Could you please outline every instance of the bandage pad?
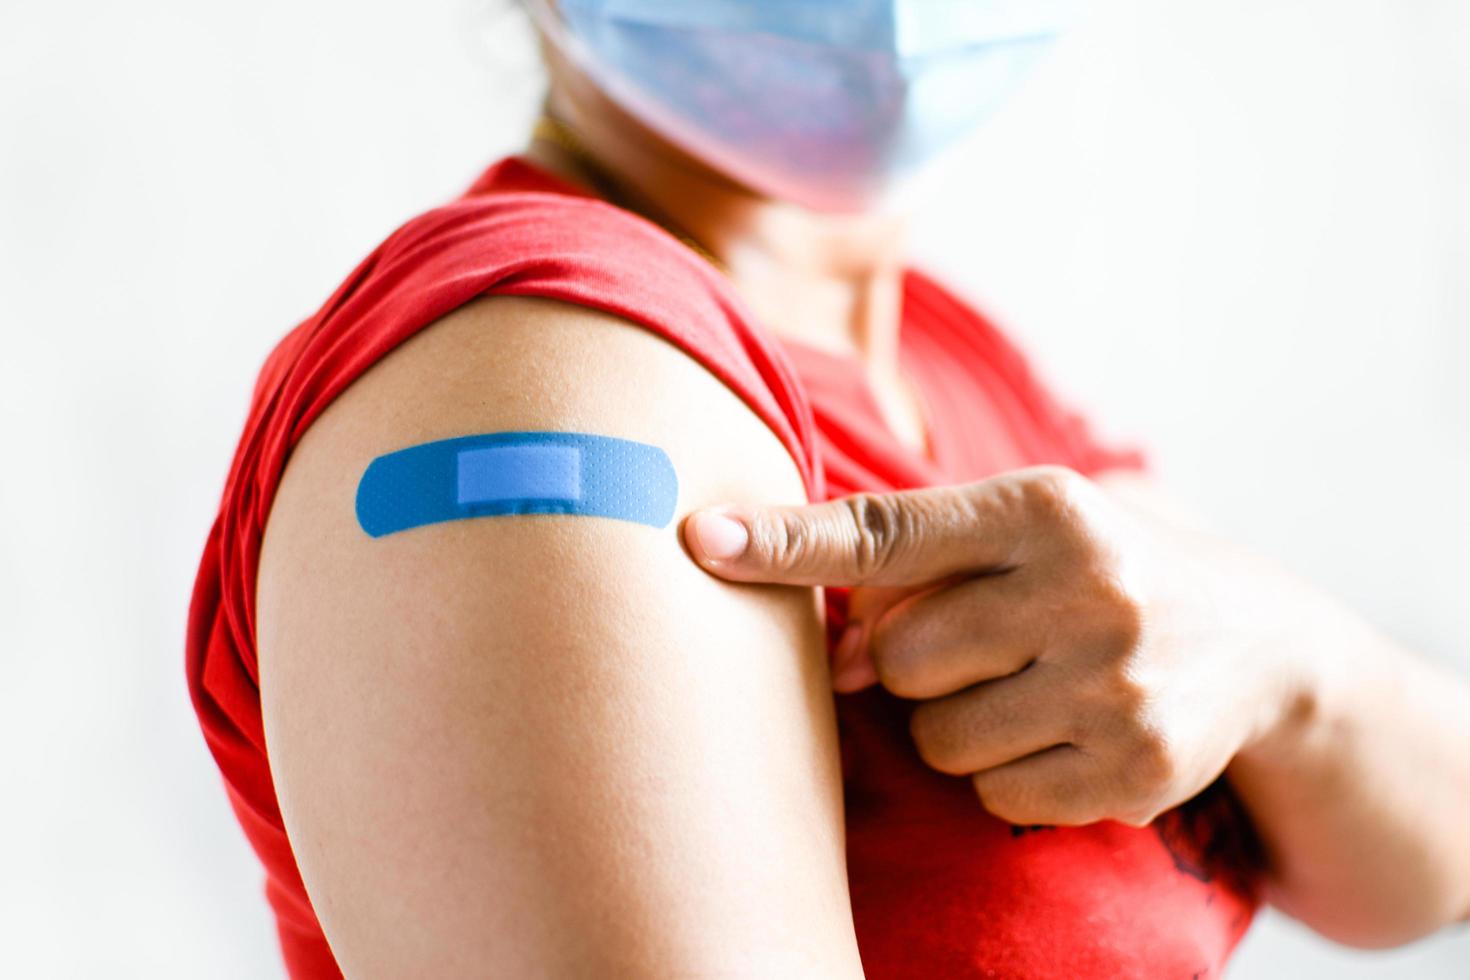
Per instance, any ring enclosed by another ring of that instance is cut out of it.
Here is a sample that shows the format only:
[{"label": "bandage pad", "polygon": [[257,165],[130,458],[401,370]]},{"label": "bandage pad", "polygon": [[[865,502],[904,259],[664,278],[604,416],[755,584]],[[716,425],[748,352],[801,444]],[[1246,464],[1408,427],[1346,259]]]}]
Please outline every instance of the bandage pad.
[{"label": "bandage pad", "polygon": [[358,485],[355,513],[363,530],[374,538],[429,524],[481,517],[542,513],[606,517],[664,528],[671,521],[677,500],[677,478],[668,455],[658,447],[635,441],[586,433],[517,431],[469,436],[427,443],[379,456],[368,465]]}]

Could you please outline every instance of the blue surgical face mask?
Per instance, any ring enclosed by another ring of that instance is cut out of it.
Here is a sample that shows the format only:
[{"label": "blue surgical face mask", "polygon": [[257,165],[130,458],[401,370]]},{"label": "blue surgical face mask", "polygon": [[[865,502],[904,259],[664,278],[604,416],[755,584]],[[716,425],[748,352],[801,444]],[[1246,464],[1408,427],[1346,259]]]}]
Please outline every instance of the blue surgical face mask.
[{"label": "blue surgical face mask", "polygon": [[533,0],[542,29],[625,110],[709,165],[764,193],[818,210],[851,211],[871,206],[898,178],[913,172],[981,124],[1025,76],[1076,12],[1079,0],[559,0]]}]

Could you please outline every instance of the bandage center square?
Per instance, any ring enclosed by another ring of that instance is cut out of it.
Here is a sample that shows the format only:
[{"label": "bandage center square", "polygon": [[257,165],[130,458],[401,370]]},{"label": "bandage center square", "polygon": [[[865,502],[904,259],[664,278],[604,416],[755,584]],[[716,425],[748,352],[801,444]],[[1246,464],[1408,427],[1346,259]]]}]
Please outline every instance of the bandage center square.
[{"label": "bandage center square", "polygon": [[541,445],[508,445],[461,451],[457,458],[457,501],[460,506],[526,499],[550,499],[579,500],[582,494],[581,449],[575,446]]}]

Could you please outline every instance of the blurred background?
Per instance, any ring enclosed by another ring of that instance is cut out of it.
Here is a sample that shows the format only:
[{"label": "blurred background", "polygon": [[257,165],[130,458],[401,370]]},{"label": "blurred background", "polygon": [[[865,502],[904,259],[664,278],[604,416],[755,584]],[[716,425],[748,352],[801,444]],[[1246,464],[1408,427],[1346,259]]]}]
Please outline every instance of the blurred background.
[{"label": "blurred background", "polygon": [[[260,0],[247,4],[0,1],[0,582],[0,976],[280,978],[259,869],[236,826],[188,705],[181,664],[187,597],[258,366],[273,342],[326,298],[362,256],[403,220],[458,193],[489,160],[522,144],[541,83],[521,17],[503,0]],[[1461,0],[1097,0],[1093,17],[990,126],[944,167],[950,191],[921,205],[913,248],[924,263],[984,305],[1034,355],[1043,374],[1115,436],[1143,441],[1173,489],[1211,522],[1331,589],[1415,648],[1470,670],[1465,561],[1470,545],[1470,187],[1470,5]],[[1470,934],[1445,935],[1402,950],[1371,954],[1336,949],[1272,914],[1244,942],[1232,978],[1470,977]]]}]

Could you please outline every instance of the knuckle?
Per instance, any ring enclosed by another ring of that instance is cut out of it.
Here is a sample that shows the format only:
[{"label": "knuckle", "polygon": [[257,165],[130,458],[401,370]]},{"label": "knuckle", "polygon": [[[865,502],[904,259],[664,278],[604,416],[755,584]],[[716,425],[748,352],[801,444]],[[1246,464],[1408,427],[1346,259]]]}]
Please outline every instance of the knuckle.
[{"label": "knuckle", "polygon": [[752,529],[756,549],[765,556],[772,567],[786,571],[797,571],[812,560],[818,550],[818,535],[809,521],[796,512],[778,512],[775,520],[761,522],[760,526]]},{"label": "knuckle", "polygon": [[998,818],[1014,825],[1045,824],[1057,824],[1066,822],[1062,808],[1047,802],[1045,795],[1034,786],[1003,771],[987,771],[972,775],[971,781],[982,807]]},{"label": "knuckle", "polygon": [[900,698],[915,700],[926,697],[932,694],[922,677],[911,665],[888,658],[883,658],[875,655],[873,659],[874,670],[882,687],[892,694]]},{"label": "knuckle", "polygon": [[1011,787],[1006,779],[997,773],[988,771],[974,774],[971,778],[972,786],[983,808],[998,818],[1014,824],[1023,824],[1043,821],[1034,818],[1034,814],[1026,812],[1019,806]]},{"label": "knuckle", "polygon": [[1134,673],[1128,670],[1124,664],[1120,664],[1118,669],[1112,672],[1109,694],[1113,714],[1119,722],[1131,732],[1142,727],[1145,715],[1150,699],[1150,692]]},{"label": "knuckle", "polygon": [[1116,671],[1108,683],[1101,709],[1093,713],[1096,717],[1095,742],[1109,746],[1117,762],[1110,767],[1112,781],[1126,799],[1150,805],[1173,786],[1180,775],[1181,761],[1174,742],[1157,718],[1159,700],[1148,686],[1126,671]]},{"label": "knuckle", "polygon": [[1100,540],[1095,526],[1092,490],[1085,477],[1073,470],[1060,466],[1040,466],[1022,471],[1015,492],[1018,515],[1031,531],[1030,538],[1048,551],[1074,559],[1083,559],[1086,567],[1090,565]]},{"label": "knuckle", "polygon": [[1164,733],[1155,727],[1146,727],[1132,738],[1128,753],[1125,773],[1129,789],[1140,799],[1151,803],[1172,784],[1177,775],[1178,763],[1170,741]]},{"label": "knuckle", "polygon": [[1142,596],[1108,565],[1100,565],[1092,570],[1088,602],[1101,635],[1111,650],[1121,654],[1131,653],[1141,646],[1147,628],[1147,605]]},{"label": "knuckle", "polygon": [[1151,806],[1147,807],[1138,807],[1118,815],[1113,818],[1119,822],[1134,828],[1145,828],[1152,824],[1163,810],[1157,807]]},{"label": "knuckle", "polygon": [[1060,826],[1082,826],[1108,817],[1104,801],[1103,787],[1095,775],[1077,772],[1066,775],[1054,773],[1049,776],[1003,767],[971,775],[971,781],[983,807],[996,816],[1013,824],[1044,824]]},{"label": "knuckle", "polygon": [[1132,648],[1117,646],[1109,649],[1104,656],[1091,700],[1116,729],[1132,737],[1147,727],[1149,713],[1155,705],[1157,696]]},{"label": "knuckle", "polygon": [[903,632],[889,625],[890,620],[882,620],[874,629],[869,642],[869,649],[875,671],[883,687],[899,697],[916,699],[929,696],[933,693],[925,682],[923,656],[919,649]]},{"label": "knuckle", "polygon": [[909,719],[910,735],[921,758],[931,769],[951,775],[966,775],[967,771],[959,763],[960,753],[953,717],[942,705],[932,702],[916,706]]},{"label": "knuckle", "polygon": [[1065,522],[1074,519],[1080,495],[1080,482],[1085,479],[1075,471],[1060,465],[1046,465],[1027,469],[1022,487],[1026,507],[1035,517],[1051,521]]},{"label": "knuckle", "polygon": [[1134,718],[1138,716],[1146,699],[1141,687],[1123,664],[1117,661],[1107,661],[1080,686],[1078,696],[1083,709],[1077,713],[1107,736],[1130,730]]},{"label": "knuckle", "polygon": [[856,532],[855,551],[856,570],[860,578],[870,579],[890,564],[905,535],[905,517],[901,505],[889,496],[870,493],[859,493],[842,498]]}]

